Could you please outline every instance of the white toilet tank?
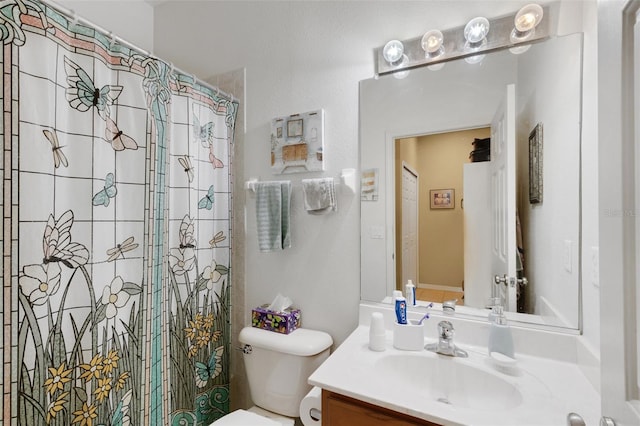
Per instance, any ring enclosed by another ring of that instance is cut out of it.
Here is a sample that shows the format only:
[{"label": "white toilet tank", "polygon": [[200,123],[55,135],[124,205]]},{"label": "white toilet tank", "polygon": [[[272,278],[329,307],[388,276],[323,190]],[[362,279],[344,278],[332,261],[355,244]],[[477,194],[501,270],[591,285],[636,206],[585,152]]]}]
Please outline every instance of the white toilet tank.
[{"label": "white toilet tank", "polygon": [[330,348],[333,342],[331,336],[324,332],[300,328],[287,335],[252,327],[244,327],[239,334],[239,341],[244,347],[244,361],[252,399],[257,406],[282,415],[292,417],[298,417],[300,404],[305,395],[310,391],[311,387],[307,382],[308,378],[313,372],[329,355]]}]

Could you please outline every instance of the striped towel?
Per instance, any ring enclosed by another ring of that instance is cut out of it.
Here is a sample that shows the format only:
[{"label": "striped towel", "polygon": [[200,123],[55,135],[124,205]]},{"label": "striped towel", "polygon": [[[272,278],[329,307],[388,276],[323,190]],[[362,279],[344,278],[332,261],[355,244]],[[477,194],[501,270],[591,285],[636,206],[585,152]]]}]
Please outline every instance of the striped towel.
[{"label": "striped towel", "polygon": [[281,182],[260,182],[256,184],[256,203],[257,225],[258,240],[259,246],[261,252],[267,252],[280,250],[291,247],[290,228],[290,213],[291,181],[283,181]]},{"label": "striped towel", "polygon": [[334,178],[318,178],[316,179],[303,179],[302,184],[304,196],[304,203],[306,211],[311,214],[323,214],[337,211],[337,201],[335,187],[335,182]]}]

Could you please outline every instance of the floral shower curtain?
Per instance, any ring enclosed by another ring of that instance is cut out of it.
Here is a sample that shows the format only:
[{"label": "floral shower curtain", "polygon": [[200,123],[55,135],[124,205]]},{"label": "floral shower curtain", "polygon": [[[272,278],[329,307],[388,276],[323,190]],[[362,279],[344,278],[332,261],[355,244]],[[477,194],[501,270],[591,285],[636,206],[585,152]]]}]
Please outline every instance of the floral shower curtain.
[{"label": "floral shower curtain", "polygon": [[229,282],[231,214],[231,156],[237,103],[171,69],[167,64],[114,42],[94,29],[76,22],[37,0],[7,0],[0,2],[0,36],[2,40],[2,154],[1,171],[3,319],[2,360],[2,423],[9,425],[205,425],[229,412]]}]

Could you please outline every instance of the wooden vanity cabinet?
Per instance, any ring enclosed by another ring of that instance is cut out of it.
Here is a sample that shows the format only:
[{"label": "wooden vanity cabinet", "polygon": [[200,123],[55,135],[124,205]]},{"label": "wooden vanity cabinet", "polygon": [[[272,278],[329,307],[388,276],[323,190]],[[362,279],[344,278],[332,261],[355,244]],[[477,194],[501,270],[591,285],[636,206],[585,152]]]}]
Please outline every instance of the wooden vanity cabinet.
[{"label": "wooden vanity cabinet", "polygon": [[435,423],[430,422],[355,399],[322,389],[322,426],[442,426]]}]

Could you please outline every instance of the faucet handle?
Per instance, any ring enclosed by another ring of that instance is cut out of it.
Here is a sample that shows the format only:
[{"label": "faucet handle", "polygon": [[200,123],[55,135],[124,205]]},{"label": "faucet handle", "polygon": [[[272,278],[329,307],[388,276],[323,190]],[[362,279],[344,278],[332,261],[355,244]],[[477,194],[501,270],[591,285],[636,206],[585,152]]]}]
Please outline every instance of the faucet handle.
[{"label": "faucet handle", "polygon": [[440,321],[438,324],[438,333],[439,337],[443,339],[450,340],[453,338],[454,332],[454,328],[451,322],[447,321]]}]

